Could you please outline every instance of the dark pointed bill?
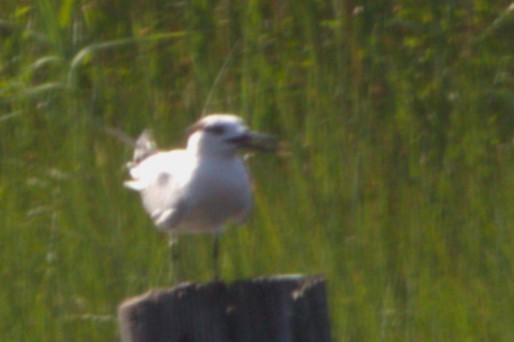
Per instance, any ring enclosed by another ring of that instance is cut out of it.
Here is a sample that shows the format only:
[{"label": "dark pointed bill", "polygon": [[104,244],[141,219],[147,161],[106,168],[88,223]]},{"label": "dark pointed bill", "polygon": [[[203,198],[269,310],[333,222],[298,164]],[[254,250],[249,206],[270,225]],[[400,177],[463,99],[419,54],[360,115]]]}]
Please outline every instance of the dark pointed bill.
[{"label": "dark pointed bill", "polygon": [[277,146],[277,140],[273,137],[269,135],[262,133],[249,131],[242,134],[228,139],[229,142],[237,144],[242,147],[254,149],[267,152],[272,152],[276,150]]}]

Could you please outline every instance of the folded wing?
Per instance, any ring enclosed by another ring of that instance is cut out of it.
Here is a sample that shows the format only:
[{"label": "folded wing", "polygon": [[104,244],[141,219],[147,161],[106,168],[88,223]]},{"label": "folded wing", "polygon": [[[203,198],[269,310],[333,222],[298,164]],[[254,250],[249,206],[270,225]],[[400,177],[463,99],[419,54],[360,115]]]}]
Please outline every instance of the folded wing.
[{"label": "folded wing", "polygon": [[159,230],[170,230],[179,225],[187,209],[187,205],[184,196],[181,175],[181,165],[184,161],[184,155],[183,150],[168,152],[159,152],[148,131],[144,131],[136,143],[133,161],[128,165],[130,174],[132,179],[125,181],[124,184],[127,188],[140,192],[145,209],[152,219]]}]

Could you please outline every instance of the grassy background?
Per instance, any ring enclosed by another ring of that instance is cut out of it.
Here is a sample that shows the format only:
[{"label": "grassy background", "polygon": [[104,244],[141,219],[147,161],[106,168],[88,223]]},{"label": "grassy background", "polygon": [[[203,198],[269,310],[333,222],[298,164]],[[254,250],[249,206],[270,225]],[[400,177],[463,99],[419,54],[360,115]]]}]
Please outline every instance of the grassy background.
[{"label": "grassy background", "polygon": [[[394,340],[473,340],[514,341],[514,195],[514,121],[512,37],[514,15],[508,1],[452,1],[448,2],[376,1],[141,1],[5,0],[0,3],[0,237],[0,339],[7,341],[105,341],[117,339],[116,307],[124,298],[141,293],[152,287],[169,285],[167,240],[153,228],[136,195],[121,187],[132,149],[115,138],[120,131],[135,137],[145,126],[153,129],[162,147],[184,144],[184,129],[204,112],[231,112],[243,115],[253,128],[276,134],[289,146],[289,156],[256,156],[248,160],[256,182],[256,207],[246,228],[228,230],[223,239],[223,277],[227,280],[286,273],[325,274],[328,280],[333,336],[336,341]],[[209,281],[211,240],[205,236],[185,236],[179,244],[186,276],[195,281]]]}]

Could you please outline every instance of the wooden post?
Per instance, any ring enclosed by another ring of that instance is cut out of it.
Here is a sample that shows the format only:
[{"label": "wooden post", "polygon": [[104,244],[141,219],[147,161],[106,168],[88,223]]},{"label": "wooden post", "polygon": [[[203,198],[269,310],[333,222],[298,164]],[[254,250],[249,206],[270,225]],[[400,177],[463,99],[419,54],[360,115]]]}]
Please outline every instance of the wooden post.
[{"label": "wooden post", "polygon": [[278,276],[238,281],[231,284],[215,281],[204,284],[185,283],[171,289],[154,290],[135,298],[129,299],[120,305],[118,315],[122,342],[207,341],[310,341],[321,342],[330,340],[330,336],[325,281],[322,277],[290,276]]}]

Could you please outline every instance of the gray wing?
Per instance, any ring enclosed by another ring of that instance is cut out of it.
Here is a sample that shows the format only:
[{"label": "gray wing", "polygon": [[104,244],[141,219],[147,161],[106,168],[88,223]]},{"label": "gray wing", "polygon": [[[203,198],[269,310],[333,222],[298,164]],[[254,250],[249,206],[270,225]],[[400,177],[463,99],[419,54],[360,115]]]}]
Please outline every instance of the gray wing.
[{"label": "gray wing", "polygon": [[165,231],[171,230],[180,224],[187,210],[186,200],[183,197],[183,191],[178,187],[171,174],[163,172],[150,184],[144,189],[141,192],[144,207],[151,217],[158,230]]}]

